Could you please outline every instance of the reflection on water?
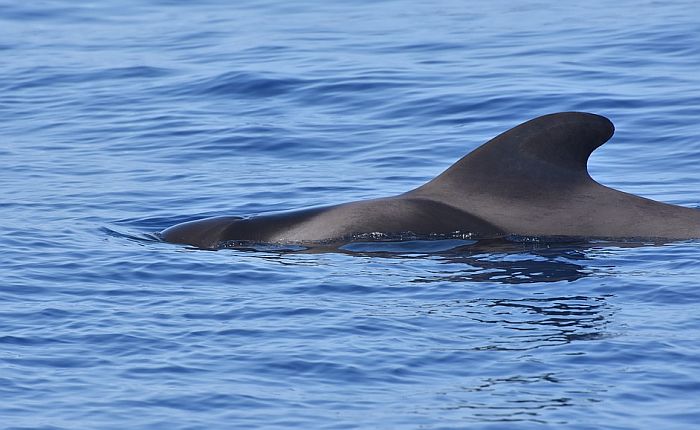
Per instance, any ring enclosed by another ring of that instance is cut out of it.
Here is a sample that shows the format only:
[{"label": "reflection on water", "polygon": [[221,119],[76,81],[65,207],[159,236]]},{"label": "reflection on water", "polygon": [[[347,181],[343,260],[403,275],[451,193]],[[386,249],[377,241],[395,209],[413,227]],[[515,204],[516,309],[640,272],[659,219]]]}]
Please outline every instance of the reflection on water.
[{"label": "reflection on water", "polygon": [[[485,330],[487,325],[492,335],[479,342],[469,342],[469,350],[481,350],[526,351],[544,347],[563,345],[577,341],[596,340],[611,336],[606,328],[614,312],[612,308],[606,301],[609,296],[590,296],[575,295],[569,296],[560,295],[547,297],[481,298],[424,304],[420,311],[433,317],[437,316],[466,319],[454,333],[474,340],[474,329]],[[494,294],[484,291],[485,296]],[[462,344],[456,348],[462,349]]]},{"label": "reflection on water", "polygon": [[[593,244],[586,242],[560,243],[537,242],[525,243],[502,240],[476,241],[439,241],[421,241],[431,245],[427,245],[414,240],[408,245],[389,245],[395,247],[389,252],[386,244],[367,243],[355,244],[351,247],[345,246],[341,250],[355,255],[374,256],[392,258],[417,259],[431,257],[441,263],[412,281],[420,283],[445,282],[493,282],[505,284],[513,284],[545,282],[573,281],[590,274],[590,270],[585,268],[587,258],[586,252]],[[435,268],[445,267],[445,271],[439,271]]]},{"label": "reflection on water", "polygon": [[605,297],[561,296],[562,297],[498,299],[490,300],[486,305],[487,311],[482,315],[473,318],[482,323],[495,324],[510,332],[500,338],[496,338],[488,345],[481,346],[485,349],[504,349],[527,350],[545,346],[562,345],[581,340],[593,340],[605,337],[607,321],[613,312],[605,301]]},{"label": "reflection on water", "polygon": [[441,281],[462,282],[494,282],[506,284],[514,284],[544,282],[573,281],[588,275],[584,265],[574,262],[577,258],[586,259],[572,253],[556,254],[535,252],[504,255],[485,254],[467,255],[462,255],[446,257],[444,263],[449,264],[460,264],[464,266],[464,270],[456,271],[433,272],[415,280],[415,282],[437,282]]},{"label": "reflection on water", "polygon": [[600,241],[576,240],[566,241],[559,239],[551,241],[544,238],[524,241],[500,239],[494,240],[435,240],[396,242],[365,242],[353,243],[337,248],[311,248],[303,252],[341,252],[350,255],[419,261],[427,259],[439,263],[411,281],[416,283],[453,282],[490,282],[504,284],[550,283],[564,281],[570,282],[606,271],[609,267],[591,264],[601,251],[607,249],[633,248],[664,245],[664,243],[637,241]]}]

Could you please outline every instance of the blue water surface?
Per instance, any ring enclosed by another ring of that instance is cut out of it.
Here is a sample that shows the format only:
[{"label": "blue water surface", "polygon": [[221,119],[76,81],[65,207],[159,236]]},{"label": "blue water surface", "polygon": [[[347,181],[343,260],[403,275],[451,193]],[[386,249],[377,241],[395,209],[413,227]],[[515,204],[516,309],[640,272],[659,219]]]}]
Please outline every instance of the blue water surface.
[{"label": "blue water surface", "polygon": [[700,208],[700,3],[692,0],[553,2],[529,1],[235,1],[0,1],[0,248],[0,427],[8,429],[228,429],[232,428],[381,429],[689,429],[700,421],[700,242],[667,243],[414,241],[395,243],[356,242],[334,252],[296,252],[284,249],[202,251],[158,241],[152,234],[179,222],[214,215],[250,215],[391,195],[420,185],[493,136],[537,115],[577,109],[606,115],[616,124],[616,136],[591,157],[590,174],[605,185],[674,204]]}]

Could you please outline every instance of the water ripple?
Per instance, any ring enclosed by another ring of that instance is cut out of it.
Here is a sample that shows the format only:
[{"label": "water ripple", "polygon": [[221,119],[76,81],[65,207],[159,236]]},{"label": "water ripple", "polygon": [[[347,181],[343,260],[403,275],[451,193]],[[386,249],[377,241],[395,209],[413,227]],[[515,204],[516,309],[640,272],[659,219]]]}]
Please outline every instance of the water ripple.
[{"label": "water ripple", "polygon": [[500,0],[484,3],[441,0],[436,3],[272,1],[145,1],[73,3],[52,0],[2,4],[0,161],[2,253],[0,275],[0,415],[8,429],[121,428],[139,429],[296,428],[609,428],[628,429],[693,428],[700,420],[696,401],[700,393],[697,240],[663,244],[531,240],[524,238],[495,242],[460,239],[353,242],[339,249],[257,246],[206,251],[162,243],[156,233],[175,223],[216,215],[245,216],[403,193],[431,179],[478,145],[524,120],[553,111],[584,110],[605,114],[616,123],[616,135],[591,157],[591,175],[604,184],[670,203],[699,207],[700,25],[697,1],[529,4]]}]

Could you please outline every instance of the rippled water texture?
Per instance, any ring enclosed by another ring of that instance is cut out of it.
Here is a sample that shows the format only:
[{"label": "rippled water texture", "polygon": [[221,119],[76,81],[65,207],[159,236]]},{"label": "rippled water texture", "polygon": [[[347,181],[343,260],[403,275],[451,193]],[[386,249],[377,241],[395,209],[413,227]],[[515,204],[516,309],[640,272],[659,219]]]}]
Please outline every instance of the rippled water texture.
[{"label": "rippled water texture", "polygon": [[590,158],[590,174],[607,185],[669,203],[700,208],[700,7],[696,1],[536,2],[397,1],[319,2],[0,1],[0,185],[4,194],[0,202],[0,428],[16,429],[421,428],[689,429],[700,423],[700,247],[697,241],[662,244],[623,243],[424,241],[352,244],[333,252],[292,252],[282,249],[204,251],[158,242],[152,234],[175,223],[212,215],[249,215],[397,194],[422,184],[484,141],[529,118],[556,111],[581,110],[604,114],[616,124],[616,135]]}]

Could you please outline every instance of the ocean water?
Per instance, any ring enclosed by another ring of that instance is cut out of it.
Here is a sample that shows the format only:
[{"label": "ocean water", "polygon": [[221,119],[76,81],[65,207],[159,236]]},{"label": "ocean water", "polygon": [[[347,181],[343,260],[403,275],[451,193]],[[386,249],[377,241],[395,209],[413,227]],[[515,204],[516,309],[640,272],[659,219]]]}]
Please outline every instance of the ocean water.
[{"label": "ocean water", "polygon": [[521,242],[415,241],[391,243],[354,243],[334,252],[294,252],[278,249],[204,251],[158,241],[154,233],[179,222],[213,215],[250,215],[391,195],[420,185],[496,134],[540,114],[579,109],[605,115],[616,124],[616,136],[591,156],[590,174],[605,185],[674,204],[700,208],[700,3],[693,1],[488,2],[332,1],[0,1],[0,392],[0,429],[228,429],[232,428],[383,429],[689,429],[700,423],[700,243]]}]

